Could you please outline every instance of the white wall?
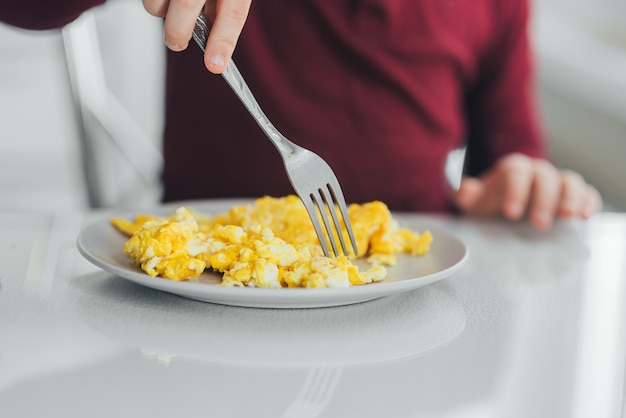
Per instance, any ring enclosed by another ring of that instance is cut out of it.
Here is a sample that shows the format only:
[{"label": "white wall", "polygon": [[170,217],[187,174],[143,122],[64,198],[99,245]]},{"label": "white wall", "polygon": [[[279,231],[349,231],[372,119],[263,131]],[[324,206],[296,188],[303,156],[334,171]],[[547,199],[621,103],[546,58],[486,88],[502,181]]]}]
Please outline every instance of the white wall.
[{"label": "white wall", "polygon": [[535,6],[534,38],[538,61],[540,97],[546,129],[550,138],[553,155],[560,165],[580,172],[603,193],[609,208],[626,210],[626,165],[623,160],[626,155],[626,2],[619,0],[537,0]]}]

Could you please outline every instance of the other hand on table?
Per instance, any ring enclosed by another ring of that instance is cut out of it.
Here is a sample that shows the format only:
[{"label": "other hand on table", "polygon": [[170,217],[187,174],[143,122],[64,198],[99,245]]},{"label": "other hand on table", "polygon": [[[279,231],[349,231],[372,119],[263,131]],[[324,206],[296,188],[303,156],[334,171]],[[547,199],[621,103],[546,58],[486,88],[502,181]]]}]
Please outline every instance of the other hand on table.
[{"label": "other hand on table", "polygon": [[464,177],[459,188],[453,195],[453,201],[464,214],[485,216],[503,216],[508,219],[516,220],[526,216],[534,226],[540,229],[548,229],[556,218],[581,218],[586,219],[602,208],[602,200],[597,190],[586,182],[580,174],[567,170],[559,170],[547,160],[533,158],[517,153],[505,156],[483,175],[477,178]]}]

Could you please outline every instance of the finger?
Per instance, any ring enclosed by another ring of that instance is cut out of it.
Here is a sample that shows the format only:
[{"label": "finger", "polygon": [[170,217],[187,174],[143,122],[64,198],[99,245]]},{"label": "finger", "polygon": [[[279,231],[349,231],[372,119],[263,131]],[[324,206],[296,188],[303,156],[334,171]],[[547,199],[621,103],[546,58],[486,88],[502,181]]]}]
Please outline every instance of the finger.
[{"label": "finger", "polygon": [[561,177],[559,172],[553,165],[546,161],[536,161],[535,166],[532,195],[528,210],[530,222],[538,228],[545,229],[551,226],[556,213],[561,194]]},{"label": "finger", "polygon": [[215,17],[205,50],[205,64],[208,70],[217,74],[223,72],[234,51],[237,41],[242,30],[248,14],[251,0],[222,0],[216,2]]},{"label": "finger", "polygon": [[157,17],[165,17],[166,15],[169,4],[169,0],[143,0],[143,5],[145,10],[150,14]]},{"label": "finger", "polygon": [[453,199],[458,208],[467,213],[474,213],[485,212],[481,209],[480,204],[485,201],[484,197],[485,189],[484,183],[478,179],[468,177],[464,177],[461,182],[458,191],[454,192]]},{"label": "finger", "polygon": [[533,182],[533,160],[528,157],[517,154],[505,158],[498,166],[498,176],[502,191],[501,212],[507,218],[514,220],[521,218],[524,214],[529,201]]},{"label": "finger", "polygon": [[200,0],[171,0],[168,7],[164,25],[164,41],[168,48],[174,51],[181,51],[187,48],[188,44],[191,39],[196,20],[204,5],[204,1]]},{"label": "finger", "polygon": [[589,192],[586,183],[580,174],[567,170],[561,172],[562,186],[561,197],[558,210],[558,215],[565,217],[577,217],[582,216],[583,208],[589,199]]},{"label": "finger", "polygon": [[586,199],[582,209],[582,217],[586,219],[590,217],[595,213],[601,210],[603,205],[602,198],[600,194],[594,187],[587,185],[586,187],[587,195],[587,199]]}]

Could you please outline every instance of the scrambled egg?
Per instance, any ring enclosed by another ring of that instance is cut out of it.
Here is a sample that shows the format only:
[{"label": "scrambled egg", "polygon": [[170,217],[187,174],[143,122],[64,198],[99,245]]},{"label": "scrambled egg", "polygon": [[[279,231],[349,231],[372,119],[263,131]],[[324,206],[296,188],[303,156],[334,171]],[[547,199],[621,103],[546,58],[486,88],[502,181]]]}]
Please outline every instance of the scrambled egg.
[{"label": "scrambled egg", "polygon": [[174,280],[187,280],[198,276],[208,269],[222,274],[221,285],[275,288],[288,287],[345,287],[381,281],[388,275],[385,266],[395,265],[397,253],[407,253],[418,256],[428,252],[433,238],[429,230],[422,233],[399,227],[385,204],[379,201],[350,205],[348,211],[357,243],[359,257],[366,257],[369,264],[367,271],[360,271],[351,261],[356,256],[352,253],[333,258],[325,257],[308,214],[299,197],[292,195],[280,198],[265,197],[255,200],[254,204],[235,206],[225,213],[214,215],[195,213],[182,206],[171,216],[137,215],[133,221],[115,217],[110,221],[117,229],[130,236],[123,249],[137,265],[148,274]]}]

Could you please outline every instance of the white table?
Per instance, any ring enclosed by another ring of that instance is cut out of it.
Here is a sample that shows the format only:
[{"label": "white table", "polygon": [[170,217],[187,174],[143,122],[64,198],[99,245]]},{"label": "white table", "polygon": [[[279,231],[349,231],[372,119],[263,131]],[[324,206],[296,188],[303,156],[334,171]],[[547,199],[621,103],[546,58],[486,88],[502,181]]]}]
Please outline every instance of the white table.
[{"label": "white table", "polygon": [[85,224],[107,215],[102,213],[32,213],[0,213],[0,417],[273,417],[414,417],[597,418],[621,416],[625,358],[626,214],[601,213],[588,222],[561,222],[551,232],[538,232],[523,224],[438,217],[426,218],[463,239],[470,248],[470,258],[461,271],[447,279],[409,293],[350,306],[304,310],[280,310],[228,307],[190,300],[143,287],[105,273],[87,263],[76,251],[75,239]]}]

